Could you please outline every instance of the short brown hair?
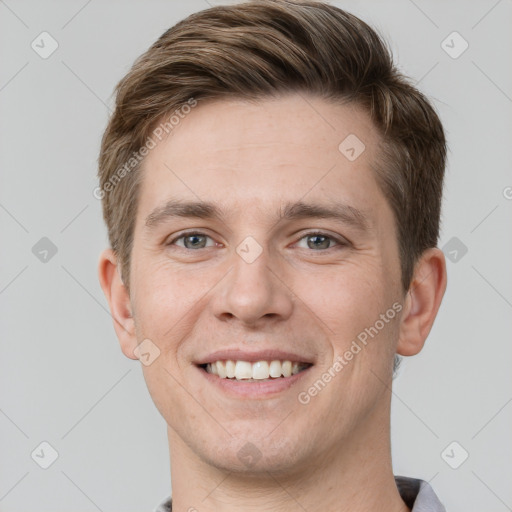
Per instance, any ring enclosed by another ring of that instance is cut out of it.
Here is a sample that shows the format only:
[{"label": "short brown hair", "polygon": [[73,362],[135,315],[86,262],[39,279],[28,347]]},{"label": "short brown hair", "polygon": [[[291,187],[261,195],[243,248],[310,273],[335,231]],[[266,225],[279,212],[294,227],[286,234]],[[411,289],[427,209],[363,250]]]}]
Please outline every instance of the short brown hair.
[{"label": "short brown hair", "polygon": [[111,246],[118,257],[124,284],[129,288],[130,259],[141,175],[139,161],[133,157],[145,143],[155,126],[190,100],[234,98],[259,99],[293,91],[313,94],[330,101],[358,104],[367,111],[382,136],[380,159],[373,164],[377,179],[392,208],[397,224],[403,290],[408,291],[415,264],[424,250],[437,245],[443,180],[446,156],[446,142],[441,122],[428,100],[396,69],[389,49],[377,33],[359,18],[336,7],[312,0],[254,0],[232,6],[218,6],[192,14],[165,32],[134,64],[130,71],[117,85],[115,110],[102,139],[98,173],[105,221]]}]

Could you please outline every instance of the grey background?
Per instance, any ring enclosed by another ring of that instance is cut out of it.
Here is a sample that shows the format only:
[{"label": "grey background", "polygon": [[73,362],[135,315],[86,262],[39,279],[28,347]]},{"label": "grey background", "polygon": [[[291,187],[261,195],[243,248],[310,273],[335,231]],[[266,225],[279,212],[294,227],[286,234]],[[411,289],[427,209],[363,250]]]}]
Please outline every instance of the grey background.
[{"label": "grey background", "polygon": [[[221,2],[205,1],[41,1],[0,0],[0,170],[0,218],[2,238],[0,274],[1,338],[0,379],[0,511],[151,511],[170,491],[170,475],[165,424],[148,394],[139,362],[123,357],[96,274],[99,253],[107,244],[99,202],[93,195],[99,142],[111,108],[113,87],[134,61],[167,28],[190,13]],[[391,43],[398,64],[433,100],[446,128],[450,149],[440,246],[452,251],[457,243],[468,247],[465,256],[458,248],[457,261],[448,261],[449,283],[442,307],[423,353],[405,360],[394,385],[392,416],[394,473],[428,479],[450,512],[512,510],[511,466],[512,450],[511,324],[512,320],[512,239],[510,235],[512,202],[511,143],[512,123],[511,0],[452,1],[397,0],[385,2],[332,1],[378,28]],[[48,59],[42,59],[30,46],[42,31],[48,31],[60,46]],[[446,53],[440,43],[455,30],[469,43],[469,48],[455,60]],[[59,454],[49,469],[42,469],[31,455],[46,440]],[[50,238],[58,252],[43,263],[32,251],[42,237]],[[446,463],[459,464],[464,451],[470,456],[455,470]]]}]

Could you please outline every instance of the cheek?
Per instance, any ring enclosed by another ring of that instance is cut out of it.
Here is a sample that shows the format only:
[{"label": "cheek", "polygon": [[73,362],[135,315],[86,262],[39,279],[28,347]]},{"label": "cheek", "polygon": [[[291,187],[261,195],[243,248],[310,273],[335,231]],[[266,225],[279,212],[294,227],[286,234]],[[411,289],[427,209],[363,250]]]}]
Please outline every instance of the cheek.
[{"label": "cheek", "polygon": [[[357,351],[357,355],[349,355],[352,361],[358,361],[355,366],[371,364],[377,360],[385,362],[393,348],[392,340],[396,339],[397,325],[395,311],[391,308],[396,300],[395,291],[387,281],[387,271],[377,258],[369,256],[337,267],[319,269],[305,279],[296,279],[294,289],[301,302],[307,306],[304,310],[311,313],[329,341],[329,349],[333,361],[338,356],[342,356],[350,349]],[[360,348],[353,345],[354,340]],[[385,315],[385,322],[380,316]]]},{"label": "cheek", "polygon": [[361,260],[361,261],[348,262],[337,267],[320,269],[316,272],[311,274],[305,279],[298,279],[294,288],[299,296],[318,316],[335,334],[341,334],[349,332],[354,328],[366,323],[374,317],[385,304],[384,285],[379,267],[370,262]]},{"label": "cheek", "polygon": [[175,365],[179,348],[193,330],[201,313],[215,289],[215,285],[221,278],[224,272],[219,276],[219,270],[206,269],[196,270],[192,273],[188,267],[179,268],[164,260],[163,261],[149,262],[143,268],[139,266],[139,272],[134,282],[137,293],[134,306],[136,313],[135,323],[138,339],[149,338],[157,345],[172,367]]}]

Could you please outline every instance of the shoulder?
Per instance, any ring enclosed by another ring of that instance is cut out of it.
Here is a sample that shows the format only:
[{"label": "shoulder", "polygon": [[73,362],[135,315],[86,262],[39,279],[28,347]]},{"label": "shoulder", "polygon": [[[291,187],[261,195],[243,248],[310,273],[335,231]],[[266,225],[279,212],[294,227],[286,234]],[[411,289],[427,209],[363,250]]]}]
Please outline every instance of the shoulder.
[{"label": "shoulder", "polygon": [[172,512],[172,502],[170,494],[169,496],[165,497],[154,509],[152,512]]},{"label": "shoulder", "polygon": [[411,512],[446,512],[445,508],[428,482],[418,479],[402,476],[395,476],[395,481],[399,492],[403,500],[411,510]]}]

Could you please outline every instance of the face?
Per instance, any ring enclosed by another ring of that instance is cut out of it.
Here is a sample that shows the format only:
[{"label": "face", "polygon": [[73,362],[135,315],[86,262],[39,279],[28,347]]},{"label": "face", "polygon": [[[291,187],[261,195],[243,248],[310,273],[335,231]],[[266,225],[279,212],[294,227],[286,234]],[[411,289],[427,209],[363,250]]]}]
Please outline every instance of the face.
[{"label": "face", "polygon": [[198,104],[146,157],[136,220],[131,268],[131,304],[136,330],[136,344],[148,338],[161,352],[152,364],[142,367],[151,397],[168,424],[172,442],[193,457],[219,468],[240,471],[270,470],[287,472],[333,457],[352,439],[378,431],[389,418],[389,393],[383,382],[390,383],[403,299],[395,219],[369,165],[378,161],[379,137],[368,116],[357,107],[331,103],[310,96],[290,95],[255,103],[222,100]]}]

